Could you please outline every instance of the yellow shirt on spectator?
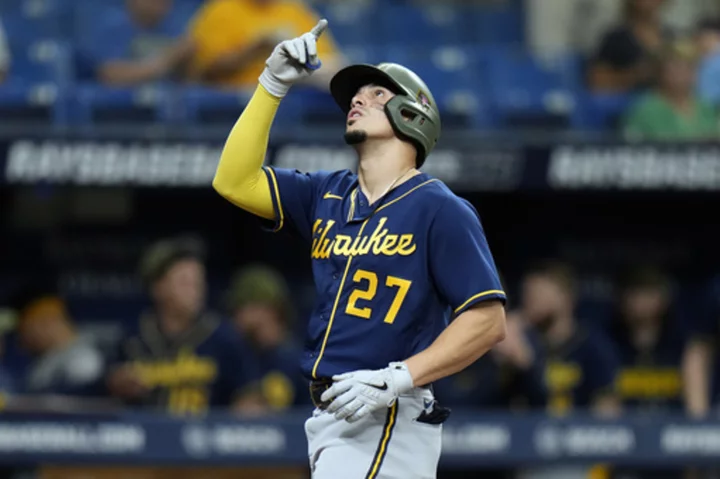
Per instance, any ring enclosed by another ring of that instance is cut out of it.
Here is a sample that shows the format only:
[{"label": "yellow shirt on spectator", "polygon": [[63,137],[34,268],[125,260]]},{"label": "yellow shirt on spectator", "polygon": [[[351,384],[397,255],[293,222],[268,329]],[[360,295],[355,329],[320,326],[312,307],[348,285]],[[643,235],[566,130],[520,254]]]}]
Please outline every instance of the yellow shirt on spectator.
[{"label": "yellow shirt on spectator", "polygon": [[[194,69],[203,70],[224,54],[240,51],[250,46],[255,40],[273,31],[283,39],[291,39],[311,30],[319,19],[301,0],[274,0],[263,2],[252,0],[208,0],[195,15],[190,27],[190,33],[197,46],[193,62]],[[217,82],[220,86],[235,87],[251,87],[255,85],[259,76],[262,72],[269,52],[264,52],[250,62],[247,67]],[[318,43],[319,57],[327,60],[337,53],[336,44],[326,33]]]}]

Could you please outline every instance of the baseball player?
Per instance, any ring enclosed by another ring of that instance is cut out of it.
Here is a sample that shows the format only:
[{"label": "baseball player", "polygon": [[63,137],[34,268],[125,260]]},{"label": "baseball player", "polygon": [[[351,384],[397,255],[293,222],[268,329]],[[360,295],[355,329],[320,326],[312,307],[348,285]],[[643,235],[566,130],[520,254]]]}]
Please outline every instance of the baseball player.
[{"label": "baseball player", "polygon": [[477,212],[439,181],[418,170],[439,139],[440,127],[438,108],[427,86],[415,73],[397,64],[353,65],[338,72],[330,82],[331,93],[347,116],[345,139],[358,153],[357,171],[305,172],[263,166],[270,129],[278,106],[292,84],[306,78],[321,66],[316,43],[328,25],[323,19],[310,32],[279,44],[268,59],[255,93],[228,138],[212,185],[222,196],[247,211],[274,222],[274,230],[289,228],[309,243],[317,297],[308,328],[302,364],[316,408],[305,425],[313,478],[435,478],[441,447],[441,425],[450,413],[435,402],[431,384],[470,365],[505,337],[504,294]]}]

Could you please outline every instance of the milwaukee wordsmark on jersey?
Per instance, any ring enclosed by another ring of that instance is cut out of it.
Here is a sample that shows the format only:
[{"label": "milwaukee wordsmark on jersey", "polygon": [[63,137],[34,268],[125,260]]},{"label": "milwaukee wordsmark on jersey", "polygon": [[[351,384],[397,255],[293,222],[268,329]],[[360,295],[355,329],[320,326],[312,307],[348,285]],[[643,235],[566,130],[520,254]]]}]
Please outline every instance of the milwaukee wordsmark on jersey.
[{"label": "milwaukee wordsmark on jersey", "polygon": [[413,254],[417,247],[414,240],[414,234],[410,233],[402,234],[393,234],[385,227],[388,217],[381,217],[373,233],[354,237],[347,235],[339,234],[332,236],[331,231],[337,222],[333,220],[324,221],[318,218],[313,228],[313,236],[311,254],[312,259],[328,259],[331,254],[337,256],[346,256],[383,255],[388,256],[401,255],[405,256]]},{"label": "milwaukee wordsmark on jersey", "polygon": [[269,167],[265,169],[271,186],[276,216],[275,231],[289,226],[309,243],[317,297],[309,323],[302,363],[304,374],[310,378],[327,377],[352,370],[385,368],[389,362],[404,360],[428,347],[454,317],[480,301],[505,299],[477,212],[469,203],[453,194],[441,181],[420,173],[394,189],[371,206],[359,188],[357,177],[351,171],[304,173],[293,170]]}]

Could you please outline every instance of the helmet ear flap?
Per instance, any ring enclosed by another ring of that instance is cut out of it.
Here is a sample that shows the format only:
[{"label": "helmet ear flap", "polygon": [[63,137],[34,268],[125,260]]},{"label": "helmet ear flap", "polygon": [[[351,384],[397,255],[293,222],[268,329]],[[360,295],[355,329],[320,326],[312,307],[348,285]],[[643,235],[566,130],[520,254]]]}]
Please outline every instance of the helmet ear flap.
[{"label": "helmet ear flap", "polygon": [[427,152],[424,142],[427,140],[423,127],[428,120],[422,108],[415,102],[402,95],[396,95],[387,102],[384,106],[384,110],[395,133],[402,140],[408,141],[414,145],[417,153],[416,160],[416,166],[419,168],[424,162]]}]

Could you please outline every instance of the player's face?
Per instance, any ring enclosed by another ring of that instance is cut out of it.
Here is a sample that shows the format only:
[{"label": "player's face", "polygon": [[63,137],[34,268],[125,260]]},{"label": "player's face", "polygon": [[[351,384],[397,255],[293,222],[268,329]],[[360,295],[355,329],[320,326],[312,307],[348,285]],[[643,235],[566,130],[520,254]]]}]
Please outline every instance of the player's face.
[{"label": "player's face", "polygon": [[155,295],[157,300],[165,306],[181,314],[194,317],[198,314],[204,305],[206,289],[205,269],[202,263],[193,259],[180,260],[172,266],[156,287]]},{"label": "player's face", "polygon": [[638,326],[651,324],[659,322],[666,311],[669,303],[669,299],[664,289],[657,287],[649,287],[636,288],[628,291],[622,297],[621,304],[624,320],[631,326]]},{"label": "player's face", "polygon": [[564,313],[570,299],[568,293],[559,283],[548,277],[541,275],[530,275],[524,279],[522,287],[522,305],[523,317],[527,319],[531,324],[538,326],[560,314]]},{"label": "player's face", "polygon": [[346,133],[359,132],[363,132],[367,138],[390,138],[394,136],[392,127],[384,111],[384,106],[395,94],[385,87],[371,84],[360,88],[351,101],[351,109],[347,116]]}]

